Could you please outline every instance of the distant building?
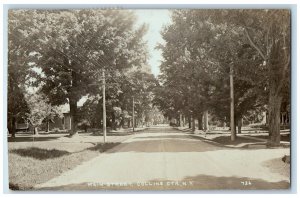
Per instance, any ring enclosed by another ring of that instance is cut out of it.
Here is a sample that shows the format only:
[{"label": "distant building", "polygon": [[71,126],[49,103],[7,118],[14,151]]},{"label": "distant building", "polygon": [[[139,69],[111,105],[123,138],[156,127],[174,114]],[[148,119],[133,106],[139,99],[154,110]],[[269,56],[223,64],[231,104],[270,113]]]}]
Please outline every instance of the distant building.
[{"label": "distant building", "polygon": [[[47,125],[49,126],[49,130],[52,131],[56,129],[61,130],[70,130],[71,128],[71,117],[69,112],[65,113],[64,112],[62,117],[57,116],[52,119],[49,123],[45,122],[43,122],[43,124],[38,127],[40,129],[38,130],[46,131],[47,129]],[[15,123],[16,129],[16,131],[33,131],[32,126],[28,123],[30,122],[22,121],[24,122],[19,122]]]},{"label": "distant building", "polygon": [[[280,115],[280,125],[283,126],[289,126],[290,124],[290,112],[288,111],[284,111],[286,112],[281,112]],[[263,124],[268,125],[268,112],[263,112],[263,119],[261,123]]]},{"label": "distant building", "polygon": [[[70,130],[71,128],[71,117],[69,112],[65,113],[63,113],[63,117],[56,117],[51,121],[49,123],[49,130],[51,131],[55,129],[64,130]],[[48,123],[44,122],[40,127],[42,130],[46,130],[47,129],[47,125]]]}]

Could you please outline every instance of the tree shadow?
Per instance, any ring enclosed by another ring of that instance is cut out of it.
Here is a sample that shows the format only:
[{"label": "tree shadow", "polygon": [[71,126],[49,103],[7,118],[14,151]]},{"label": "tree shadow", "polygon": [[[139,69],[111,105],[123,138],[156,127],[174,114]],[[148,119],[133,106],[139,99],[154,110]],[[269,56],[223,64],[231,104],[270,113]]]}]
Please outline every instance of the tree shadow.
[{"label": "tree shadow", "polygon": [[236,141],[231,141],[231,137],[229,136],[221,136],[213,138],[211,140],[218,143],[226,145],[236,145],[244,143],[264,143],[261,141],[250,139],[239,137],[237,136],[235,140]]},{"label": "tree shadow", "polygon": [[230,150],[235,148],[230,148],[221,146],[217,146],[210,143],[197,141],[197,139],[192,137],[191,138],[183,137],[175,137],[172,135],[168,136],[160,136],[156,139],[152,139],[156,137],[154,135],[148,139],[147,137],[143,138],[138,137],[134,138],[127,142],[123,142],[116,148],[107,151],[107,153],[130,152],[154,153],[175,152],[173,153],[180,152],[203,152],[210,151],[225,150],[223,149]]},{"label": "tree shadow", "polygon": [[35,189],[33,188],[34,187],[29,185],[27,186],[21,186],[21,185],[10,182],[9,183],[9,189],[15,191],[26,191]]},{"label": "tree shadow", "polygon": [[35,137],[31,135],[32,136],[24,136],[18,137],[12,138],[14,137],[8,137],[8,142],[28,142],[43,141],[49,141],[54,140],[59,138],[61,137],[53,137],[41,136]]},{"label": "tree shadow", "polygon": [[95,151],[99,151],[101,153],[106,151],[120,144],[120,142],[110,142],[112,143],[108,143],[102,144],[104,143],[99,143],[92,147],[87,148],[87,150]]},{"label": "tree shadow", "polygon": [[148,135],[150,136],[140,137],[135,137],[135,139],[158,139],[156,138],[163,139],[176,139],[185,140],[190,139],[188,140],[198,139],[193,137],[193,136],[179,134],[177,135],[173,134],[171,135],[166,135],[152,136]]},{"label": "tree shadow", "polygon": [[[280,137],[281,141],[283,141],[290,142],[291,136],[290,138],[290,134],[281,134],[281,139]],[[269,139],[269,135],[259,135],[255,136],[251,136],[249,137],[254,137],[261,138],[267,140]]]},{"label": "tree shadow", "polygon": [[[274,147],[269,147],[266,145],[266,141],[261,140],[257,140],[245,138],[242,136],[236,136],[236,137],[235,141],[231,141],[231,139],[230,135],[226,136],[221,136],[210,139],[208,139],[198,136],[193,136],[193,138],[201,140],[204,142],[220,147],[240,149],[246,149],[244,150],[252,149],[250,150],[257,149],[265,149],[267,148],[270,149]],[[289,145],[285,146],[286,145],[281,145],[281,147],[286,148],[284,147],[289,148]],[[238,146],[237,148],[233,147],[229,147],[232,146]],[[240,146],[237,145],[244,144],[246,145]],[[276,149],[276,147],[273,148]]]},{"label": "tree shadow", "polygon": [[30,148],[22,149],[23,148],[18,149],[14,149],[9,152],[12,153],[19,155],[23,157],[29,157],[40,160],[43,160],[57,158],[62,156],[72,154],[66,151],[64,151],[53,149],[49,150],[47,149],[43,149],[35,147],[28,147]]},{"label": "tree shadow", "polygon": [[[110,136],[126,136],[138,133],[136,132],[107,132],[107,134],[105,135]],[[98,132],[96,133],[92,133],[91,136],[103,136],[103,132]]]}]

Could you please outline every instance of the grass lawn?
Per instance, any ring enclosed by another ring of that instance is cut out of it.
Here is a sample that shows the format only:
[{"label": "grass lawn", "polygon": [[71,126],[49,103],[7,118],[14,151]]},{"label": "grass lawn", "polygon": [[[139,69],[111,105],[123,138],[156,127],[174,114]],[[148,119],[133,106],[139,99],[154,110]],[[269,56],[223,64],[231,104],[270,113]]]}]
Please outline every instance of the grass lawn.
[{"label": "grass lawn", "polygon": [[223,134],[223,136],[219,136],[211,139],[213,141],[221,144],[226,145],[234,146],[247,143],[256,144],[260,144],[263,142],[259,141],[253,140],[252,139],[248,139],[241,137],[237,136],[235,140],[236,141],[231,141],[231,136],[229,135],[224,136]]},{"label": "grass lawn", "polygon": [[[264,145],[265,147],[269,136],[267,135],[246,135],[240,136],[242,135],[237,135],[235,141],[231,141],[231,137],[230,134],[226,135],[222,134],[216,134],[212,135],[207,135],[205,138],[217,143],[227,146],[233,147],[246,148],[264,148]],[[281,138],[282,141],[290,141],[289,139],[289,135],[285,136],[286,135],[282,135]],[[250,139],[246,138],[247,136],[250,137],[255,137],[260,139],[262,140]],[[288,145],[282,145],[282,147],[288,147]]]},{"label": "grass lawn", "polygon": [[[253,129],[245,127],[244,127],[242,131],[242,134],[237,134],[236,139],[235,141],[231,141],[231,137],[230,132],[228,129],[219,129],[210,131],[204,134],[202,130],[196,130],[195,132],[191,132],[191,129],[187,128],[181,128],[180,130],[185,132],[189,134],[196,134],[201,137],[208,140],[227,146],[235,147],[248,148],[249,145],[265,145],[267,141],[269,138],[268,131],[257,131],[257,129]],[[291,142],[290,141],[290,135],[289,130],[282,130],[281,133],[281,141]],[[253,139],[249,139],[245,137],[256,137],[257,139],[258,140]]]},{"label": "grass lawn", "polygon": [[[290,134],[281,134],[281,141],[291,142],[290,141]],[[253,136],[252,134],[252,137],[256,137],[261,138],[267,140],[269,137],[269,135],[261,135],[260,134]]]},{"label": "grass lawn", "polygon": [[51,141],[33,142],[9,142],[9,149],[8,159],[9,167],[9,188],[13,190],[30,190],[36,185],[47,181],[58,176],[64,172],[77,166],[78,165],[95,157],[101,153],[119,144],[118,142],[102,144],[83,142],[84,143],[60,142],[56,142],[49,140]]}]

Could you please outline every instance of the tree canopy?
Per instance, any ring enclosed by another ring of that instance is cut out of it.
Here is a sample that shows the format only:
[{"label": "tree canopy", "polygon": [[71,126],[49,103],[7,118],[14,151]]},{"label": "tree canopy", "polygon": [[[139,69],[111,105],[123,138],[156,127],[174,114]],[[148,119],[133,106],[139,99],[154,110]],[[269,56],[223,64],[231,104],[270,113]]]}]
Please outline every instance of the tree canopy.
[{"label": "tree canopy", "polygon": [[[55,105],[69,104],[72,122],[72,127],[71,134],[76,133],[76,125],[79,120],[78,116],[77,103],[83,96],[95,97],[101,100],[101,86],[103,78],[102,73],[104,71],[107,84],[108,112],[115,112],[116,108],[121,106],[126,110],[126,99],[120,95],[135,94],[141,104],[145,105],[147,91],[151,83],[156,81],[152,75],[138,71],[147,64],[148,54],[146,50],[146,43],[143,38],[147,29],[146,25],[136,26],[136,17],[132,11],[120,10],[84,9],[82,10],[14,10],[10,11],[9,23],[11,28],[9,33],[12,44],[10,55],[12,61],[20,61],[24,59],[24,77],[29,76],[30,85],[36,87],[42,93],[46,95],[50,104]],[[19,39],[21,40],[20,47],[23,47],[25,56],[16,57],[12,48],[18,48]],[[133,74],[131,80],[137,80],[129,83],[124,78],[131,70]],[[150,80],[148,84],[142,84],[138,81],[144,82]],[[13,64],[9,63],[9,68],[13,68]],[[127,90],[126,84],[133,90]],[[14,37],[20,33],[20,37]],[[16,64],[18,68],[21,64]]]},{"label": "tree canopy", "polygon": [[287,84],[290,59],[289,50],[290,14],[288,10],[173,10],[172,15],[172,23],[162,31],[162,36],[165,41],[165,45],[159,45],[158,48],[162,50],[164,60],[161,65],[160,86],[157,91],[156,102],[167,115],[175,117],[180,113],[194,117],[207,109],[221,120],[229,117],[230,109],[229,81],[230,67],[233,66],[235,91],[234,95],[234,102],[235,119],[239,119],[258,109],[263,109],[268,105],[269,119],[269,132],[275,136],[271,138],[271,144],[279,144],[279,118],[282,95]]}]

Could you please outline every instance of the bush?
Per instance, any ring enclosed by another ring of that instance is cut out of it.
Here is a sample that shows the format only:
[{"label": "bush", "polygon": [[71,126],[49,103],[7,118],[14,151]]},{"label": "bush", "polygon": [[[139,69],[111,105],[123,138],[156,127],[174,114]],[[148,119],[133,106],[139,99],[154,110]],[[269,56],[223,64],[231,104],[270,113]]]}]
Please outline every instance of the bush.
[{"label": "bush", "polygon": [[52,131],[56,133],[60,132],[60,129],[58,128],[53,128]]},{"label": "bush", "polygon": [[78,128],[85,131],[86,133],[87,131],[87,130],[90,126],[90,122],[86,120],[82,120],[79,124],[78,122]]},{"label": "bush", "polygon": [[255,124],[250,124],[249,127],[254,128],[265,128],[266,126],[266,124],[258,123],[253,123]]},{"label": "bush", "polygon": [[172,122],[171,121],[170,126],[175,127],[179,126],[175,123]]}]

